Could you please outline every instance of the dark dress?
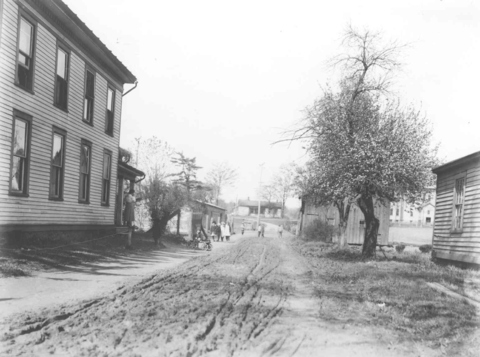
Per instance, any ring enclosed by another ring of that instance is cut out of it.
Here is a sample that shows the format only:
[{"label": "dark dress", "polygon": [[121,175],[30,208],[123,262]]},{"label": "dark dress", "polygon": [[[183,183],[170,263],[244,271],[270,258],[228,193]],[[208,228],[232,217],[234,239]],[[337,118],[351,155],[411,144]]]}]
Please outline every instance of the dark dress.
[{"label": "dark dress", "polygon": [[125,204],[124,219],[127,223],[128,226],[131,226],[132,222],[136,221],[135,220],[135,212],[134,212],[136,200],[135,197],[130,194],[128,194],[125,199]]}]

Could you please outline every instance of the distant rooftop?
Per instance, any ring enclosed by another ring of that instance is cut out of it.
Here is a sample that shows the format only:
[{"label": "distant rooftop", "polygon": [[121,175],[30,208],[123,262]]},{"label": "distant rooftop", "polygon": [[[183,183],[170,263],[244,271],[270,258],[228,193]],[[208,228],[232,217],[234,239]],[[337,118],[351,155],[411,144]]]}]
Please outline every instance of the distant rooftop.
[{"label": "distant rooftop", "polygon": [[[249,207],[258,207],[258,201],[248,200],[238,200],[238,206]],[[261,201],[261,207],[281,208],[282,208],[282,204],[279,202],[275,202]]]}]

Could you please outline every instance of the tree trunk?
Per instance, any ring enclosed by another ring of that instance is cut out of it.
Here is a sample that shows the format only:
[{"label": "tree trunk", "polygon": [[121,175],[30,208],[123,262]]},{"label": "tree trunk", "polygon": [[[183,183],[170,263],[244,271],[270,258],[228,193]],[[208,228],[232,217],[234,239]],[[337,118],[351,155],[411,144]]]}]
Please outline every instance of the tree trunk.
[{"label": "tree trunk", "polygon": [[339,226],[339,242],[338,240],[339,247],[343,248],[347,246],[346,231],[347,226],[346,222],[344,222],[340,221]]},{"label": "tree trunk", "polygon": [[365,258],[370,258],[374,256],[376,251],[378,231],[379,227],[379,220],[375,217],[374,210],[374,203],[372,197],[365,197],[361,196],[357,201],[357,203],[363,214],[365,218],[365,228],[364,241],[362,249],[362,256]]},{"label": "tree trunk", "polygon": [[156,245],[159,245],[160,238],[164,235],[166,227],[168,223],[169,219],[165,218],[159,220],[155,220],[153,223],[152,232],[152,236],[154,241]]},{"label": "tree trunk", "polygon": [[338,226],[339,230],[339,242],[338,242],[340,247],[343,248],[347,247],[347,243],[346,230],[348,221],[349,213],[351,205],[344,200],[345,201],[341,201],[335,202],[335,206],[336,206],[339,212],[339,222]]},{"label": "tree trunk", "polygon": [[181,211],[179,211],[177,217],[177,235],[180,235],[180,231],[181,215]]}]

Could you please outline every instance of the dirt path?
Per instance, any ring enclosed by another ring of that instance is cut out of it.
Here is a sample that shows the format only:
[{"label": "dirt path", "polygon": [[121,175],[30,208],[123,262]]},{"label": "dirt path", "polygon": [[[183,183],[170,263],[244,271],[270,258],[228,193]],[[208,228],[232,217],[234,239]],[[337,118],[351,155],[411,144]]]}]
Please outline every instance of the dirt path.
[{"label": "dirt path", "polygon": [[309,277],[311,272],[302,258],[292,251],[286,239],[252,237],[252,232],[231,244],[231,249],[215,249],[211,254],[192,259],[181,265],[149,277],[137,284],[119,288],[115,293],[83,303],[46,311],[35,315],[26,313],[4,322],[0,350],[6,355],[22,355],[131,356],[312,356],[368,356],[377,355],[388,356],[431,355],[430,351],[408,343],[392,348],[392,337],[374,329],[365,330],[358,327],[329,323],[318,318],[318,306]]}]

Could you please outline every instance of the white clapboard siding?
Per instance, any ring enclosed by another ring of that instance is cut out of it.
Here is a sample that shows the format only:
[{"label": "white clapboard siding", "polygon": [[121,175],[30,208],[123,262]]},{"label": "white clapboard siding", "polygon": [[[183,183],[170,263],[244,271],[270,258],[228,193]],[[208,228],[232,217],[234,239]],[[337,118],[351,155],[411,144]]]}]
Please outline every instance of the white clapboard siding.
[{"label": "white clapboard siding", "polygon": [[[437,258],[480,264],[480,160],[469,160],[455,165],[450,168],[442,170],[437,173],[437,196],[435,217],[433,246],[434,254]],[[465,192],[463,216],[463,226],[461,232],[452,232],[452,220],[455,179],[461,174],[465,175]]]},{"label": "white clapboard siding", "polygon": [[[37,22],[35,48],[34,95],[14,85],[17,38],[18,6],[14,0],[4,0],[3,25],[0,49],[0,225],[17,224],[61,224],[110,225],[114,224],[114,217],[118,152],[122,98],[122,85],[108,77],[94,62],[88,60],[88,54],[82,52],[62,36],[62,40],[70,49],[68,113],[53,106],[54,97],[56,49],[58,31],[48,25],[48,21],[32,11],[41,21]],[[29,198],[8,195],[11,158],[12,126],[14,109],[32,116],[32,132],[30,146]],[[67,132],[65,159],[64,192],[63,201],[49,201],[50,162],[53,125]],[[82,138],[92,142],[92,155],[90,185],[90,204],[82,204],[78,202],[80,154],[80,145]],[[93,126],[87,124],[82,121],[86,60],[96,73]],[[112,159],[109,207],[101,206],[103,156],[104,148],[112,152]],[[106,103],[107,87],[109,82],[116,90],[115,100],[114,137],[105,134]]]}]

